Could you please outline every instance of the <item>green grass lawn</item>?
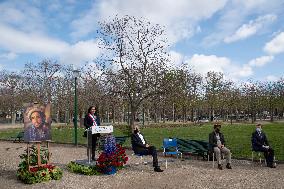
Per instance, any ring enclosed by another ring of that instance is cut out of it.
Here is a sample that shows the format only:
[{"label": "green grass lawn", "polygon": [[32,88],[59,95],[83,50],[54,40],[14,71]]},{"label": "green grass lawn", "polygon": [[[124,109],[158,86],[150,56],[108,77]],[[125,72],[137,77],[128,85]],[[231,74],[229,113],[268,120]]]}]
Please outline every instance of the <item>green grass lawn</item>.
[{"label": "green grass lawn", "polygon": [[[171,137],[174,138],[174,137],[188,139],[192,139],[208,141],[208,136],[211,131],[212,133],[212,125],[195,126],[191,125],[184,125],[181,127],[164,127],[160,128],[152,127],[143,128],[142,131],[148,143],[155,145],[157,149],[161,149],[163,138]],[[233,157],[242,158],[251,158],[251,134],[255,129],[255,125],[245,124],[237,124],[231,125],[227,124],[223,124],[221,130],[225,136],[226,144],[231,150]],[[284,123],[272,123],[264,125],[263,129],[267,136],[271,146],[273,147],[275,151],[276,159],[284,161]],[[52,141],[60,143],[74,143],[74,129],[71,127],[60,127],[58,128],[52,128]],[[12,137],[16,136],[19,131],[22,131],[22,129],[9,129],[11,130],[0,131],[0,139],[9,139]],[[86,144],[86,138],[82,137],[84,129],[79,127],[78,132],[78,144]],[[114,128],[114,136],[125,136],[125,130],[118,129]],[[127,139],[125,146],[130,147],[130,138]]]},{"label": "green grass lawn", "polygon": [[[204,125],[202,126],[190,126],[186,127],[164,128],[144,128],[142,132],[149,143],[151,143],[158,147],[162,146],[163,138],[170,137],[174,138],[175,137],[179,138],[201,140],[208,141],[208,137],[209,133],[213,131],[212,125]],[[231,125],[227,124],[222,126],[221,131],[224,134],[226,142],[226,146],[230,148],[232,153],[233,157],[244,158],[251,158],[251,135],[255,129],[255,125],[244,124],[236,125],[238,124]],[[276,159],[280,160],[284,160],[284,135],[283,137],[284,129],[284,124],[276,123],[268,124],[263,126],[263,130],[266,134],[270,143],[270,145],[274,148],[275,152]]]}]

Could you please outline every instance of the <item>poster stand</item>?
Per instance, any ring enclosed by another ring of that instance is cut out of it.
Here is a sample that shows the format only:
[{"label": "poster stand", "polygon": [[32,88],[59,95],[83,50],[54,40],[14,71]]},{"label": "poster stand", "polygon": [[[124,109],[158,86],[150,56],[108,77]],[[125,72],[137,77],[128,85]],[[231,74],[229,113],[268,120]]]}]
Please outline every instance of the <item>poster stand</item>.
[{"label": "poster stand", "polygon": [[[29,172],[31,168],[38,167],[38,168],[48,164],[50,163],[50,158],[51,154],[49,148],[49,142],[51,142],[51,140],[48,140],[44,141],[31,141],[27,143],[27,161],[28,167],[27,165]],[[37,153],[37,164],[33,166],[31,165],[30,164],[30,144],[32,145],[36,145]],[[42,164],[40,152],[41,152],[41,146],[42,142],[46,142],[47,152],[48,150],[47,160],[46,164]]]}]

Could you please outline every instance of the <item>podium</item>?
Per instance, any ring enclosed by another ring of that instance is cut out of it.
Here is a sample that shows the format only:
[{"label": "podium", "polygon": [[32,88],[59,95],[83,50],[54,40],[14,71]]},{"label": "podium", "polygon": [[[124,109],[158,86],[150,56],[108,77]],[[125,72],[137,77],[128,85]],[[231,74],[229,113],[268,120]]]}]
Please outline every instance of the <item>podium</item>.
[{"label": "podium", "polygon": [[92,147],[92,135],[95,134],[108,134],[113,132],[113,126],[111,125],[107,126],[93,126],[87,129],[86,128],[87,134],[87,160],[76,160],[75,162],[82,165],[95,166],[97,162],[91,161]]},{"label": "podium", "polygon": [[113,126],[111,125],[109,126],[92,126],[91,128],[92,134],[99,134],[108,133],[112,133],[113,131]]}]

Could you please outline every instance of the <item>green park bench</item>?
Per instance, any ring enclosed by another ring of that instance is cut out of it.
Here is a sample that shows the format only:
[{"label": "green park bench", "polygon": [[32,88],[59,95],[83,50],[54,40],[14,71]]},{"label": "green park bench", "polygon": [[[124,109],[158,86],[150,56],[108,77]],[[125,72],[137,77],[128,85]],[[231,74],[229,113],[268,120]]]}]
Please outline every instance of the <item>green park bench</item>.
[{"label": "green park bench", "polygon": [[116,141],[116,143],[122,146],[123,146],[125,142],[128,137],[129,136],[121,136],[119,137],[115,137]]},{"label": "green park bench", "polygon": [[205,158],[208,154],[208,143],[207,143],[204,141],[193,140],[183,139],[178,138],[177,140],[179,151],[180,151],[184,154],[190,154],[200,156],[202,156],[204,160]]},{"label": "green park bench", "polygon": [[10,138],[14,140],[13,141],[14,143],[18,141],[19,142],[24,141],[24,132],[22,131],[18,133],[17,136],[13,137]]},{"label": "green park bench", "polygon": [[191,154],[189,155],[197,154],[197,149],[193,146],[189,144],[188,143],[185,139],[183,139],[177,138],[177,142],[179,151],[183,153],[184,154]]}]

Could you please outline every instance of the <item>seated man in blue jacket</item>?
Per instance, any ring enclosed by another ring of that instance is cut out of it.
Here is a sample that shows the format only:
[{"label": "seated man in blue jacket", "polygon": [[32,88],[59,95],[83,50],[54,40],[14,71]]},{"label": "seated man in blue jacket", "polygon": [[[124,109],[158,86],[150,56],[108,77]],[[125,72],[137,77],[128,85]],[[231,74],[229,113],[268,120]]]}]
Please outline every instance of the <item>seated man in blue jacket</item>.
[{"label": "seated man in blue jacket", "polygon": [[136,126],[132,135],[131,138],[132,147],[135,154],[146,155],[152,155],[153,159],[153,163],[154,171],[157,172],[163,172],[163,170],[158,166],[158,162],[157,153],[155,146],[150,146],[146,141],[144,137],[140,132],[138,127]]},{"label": "seated man in blue jacket", "polygon": [[266,159],[267,165],[267,166],[272,168],[276,168],[276,166],[274,164],[274,151],[269,144],[267,138],[265,134],[262,130],[262,128],[261,124],[257,124],[256,127],[256,131],[252,133],[252,139],[251,137],[252,143],[252,147],[253,151],[257,151],[264,152],[264,155]]}]

